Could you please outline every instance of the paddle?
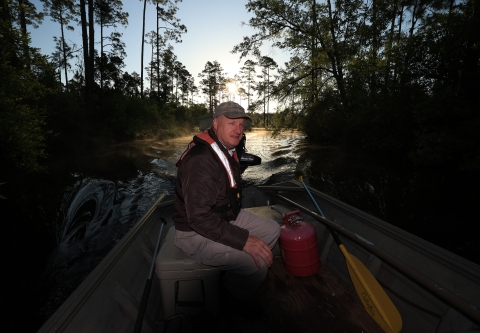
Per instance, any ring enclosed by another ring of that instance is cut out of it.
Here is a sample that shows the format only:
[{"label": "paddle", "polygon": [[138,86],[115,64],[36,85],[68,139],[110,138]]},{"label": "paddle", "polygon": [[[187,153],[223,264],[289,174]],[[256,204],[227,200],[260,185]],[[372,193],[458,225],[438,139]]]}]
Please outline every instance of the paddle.
[{"label": "paddle", "polygon": [[155,260],[158,252],[161,239],[161,235],[163,230],[163,226],[167,223],[164,218],[160,218],[161,220],[161,227],[159,232],[158,237],[151,264],[148,278],[146,282],[139,309],[137,316],[135,325],[134,329],[134,333],[140,333],[142,328],[143,320],[147,305],[151,287],[152,283],[153,271],[154,273]]},{"label": "paddle", "polygon": [[[402,327],[402,320],[398,311],[388,296],[375,278],[363,264],[363,263],[354,256],[350,254],[340,240],[335,231],[325,224],[326,228],[329,230],[340,249],[346,260],[348,271],[357,293],[365,308],[369,314],[379,325],[386,333],[399,333]],[[321,216],[326,218],[303,180],[300,176],[300,181],[316,207]]]}]

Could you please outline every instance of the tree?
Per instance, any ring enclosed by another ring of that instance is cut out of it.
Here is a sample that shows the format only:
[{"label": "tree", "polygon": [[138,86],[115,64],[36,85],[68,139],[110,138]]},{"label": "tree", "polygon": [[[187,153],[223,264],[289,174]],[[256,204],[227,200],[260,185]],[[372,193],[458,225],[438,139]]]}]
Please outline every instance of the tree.
[{"label": "tree", "polygon": [[[173,3],[169,3],[168,8],[160,7],[160,4],[157,0],[156,7],[156,11],[157,15],[156,20],[156,50],[157,58],[161,55],[160,47],[166,47],[168,41],[171,40],[177,43],[182,43],[180,38],[182,34],[187,32],[185,25],[181,24],[179,19],[175,17],[179,7],[173,5]],[[157,59],[157,76],[159,76],[160,68],[160,61],[161,60]],[[160,33],[160,29],[164,29],[164,34],[163,37]],[[164,25],[160,27],[160,21],[162,21]],[[168,46],[170,49],[171,47],[169,44]]]},{"label": "tree", "polygon": [[[241,58],[251,55],[261,58],[260,48],[266,40],[272,42],[272,46],[289,52],[295,57],[313,60],[300,64],[303,70],[295,72],[301,75],[300,79],[311,87],[318,86],[312,83],[312,77],[319,78],[324,82],[334,78],[342,100],[341,104],[345,107],[349,104],[345,87],[345,76],[343,67],[346,61],[350,47],[355,45],[356,35],[349,35],[355,29],[349,25],[344,29],[340,29],[340,25],[345,16],[341,10],[345,7],[351,10],[361,2],[357,1],[352,4],[346,4],[342,1],[337,2],[335,9],[329,0],[324,4],[317,4],[312,0],[289,1],[284,0],[260,1],[250,0],[245,7],[254,15],[247,24],[259,32],[249,37],[244,37],[243,42],[235,46],[232,52],[239,53]],[[311,91],[309,104],[313,103],[315,94]],[[279,90],[278,92],[288,92],[288,90]],[[276,98],[283,98],[281,95]],[[341,44],[338,39],[342,39]]]},{"label": "tree", "polygon": [[246,82],[247,86],[247,94],[246,94],[248,99],[247,106],[247,110],[249,109],[250,105],[251,89],[252,87],[255,83],[255,75],[256,71],[255,66],[256,68],[257,63],[251,60],[246,60],[240,70],[240,77]]},{"label": "tree", "polygon": [[18,15],[17,20],[19,21],[22,35],[24,38],[27,34],[27,25],[31,25],[35,28],[38,28],[39,24],[43,21],[43,13],[37,11],[35,5],[28,0],[18,0],[18,5],[17,7],[18,11]]},{"label": "tree", "polygon": [[116,83],[115,81],[115,89],[120,92],[129,97],[140,97],[140,75],[134,71],[131,75],[126,71]]},{"label": "tree", "polygon": [[22,38],[23,53],[25,61],[25,65],[28,67],[30,64],[30,59],[27,25],[31,25],[36,29],[43,20],[43,13],[37,11],[35,5],[28,0],[17,0],[17,2],[12,2],[10,8],[11,17],[15,23],[19,25]]},{"label": "tree", "polygon": [[[124,44],[121,40],[122,34],[115,31],[108,36],[104,36],[104,29],[110,27],[116,28],[118,23],[119,24],[125,27],[128,25],[128,13],[122,11],[123,5],[120,0],[95,0],[95,16],[96,22],[100,27],[100,62],[98,67],[100,75],[100,88],[103,92],[104,74],[104,65],[110,57],[106,53],[104,48],[107,46],[111,46],[111,53],[117,60],[125,57]],[[109,42],[109,44],[105,44],[105,40]]]},{"label": "tree", "polygon": [[[158,93],[159,91],[159,64],[157,64],[158,60],[158,55],[155,49],[156,39],[157,41],[157,35],[155,31],[151,31],[146,34],[147,39],[146,42],[151,45],[151,59],[150,64],[147,71],[148,79],[150,82],[150,93],[154,92],[154,84],[156,87]],[[158,70],[154,73],[155,68]]]},{"label": "tree", "polygon": [[[143,17],[142,39],[141,52],[141,95],[143,98],[143,69],[145,34],[145,18],[147,2],[150,2],[156,4],[157,22],[157,36],[160,28],[158,24],[158,20],[162,20],[172,27],[166,27],[169,38],[176,39],[181,33],[186,32],[186,27],[180,24],[180,22],[175,16],[178,10],[177,3],[183,0],[144,0]],[[157,53],[159,53],[158,42],[157,44]],[[157,72],[157,76],[159,76],[158,71]]]},{"label": "tree", "polygon": [[60,71],[63,67],[65,78],[65,86],[67,91],[69,91],[68,75],[68,71],[71,67],[68,61],[73,58],[73,53],[76,52],[76,48],[75,43],[71,46],[65,42],[64,38],[58,38],[54,36],[55,46],[55,52],[52,53],[53,62],[59,70],[59,82],[61,87],[61,75]]},{"label": "tree", "polygon": [[217,94],[223,89],[225,78],[225,74],[220,64],[216,60],[212,62],[208,61],[206,64],[203,71],[198,75],[201,80],[200,82],[201,88],[203,93],[207,95],[209,110],[212,116],[214,108],[218,105],[219,100],[215,98]]},{"label": "tree", "polygon": [[95,76],[95,50],[94,46],[95,42],[94,7],[94,0],[88,0],[88,49],[89,53],[88,60],[88,66],[85,70],[89,70],[89,79],[87,91],[89,96],[89,102],[91,102],[94,88]]},{"label": "tree", "polygon": [[161,102],[163,105],[174,99],[173,98],[174,84],[173,77],[174,79],[174,72],[175,64],[177,61],[177,56],[173,53],[172,48],[167,48],[163,54],[160,58],[162,62],[163,69],[160,76],[161,86],[162,84],[161,98]]},{"label": "tree", "polygon": [[[260,59],[259,63],[263,70],[263,73],[266,74],[266,79],[265,83],[267,102],[267,118],[265,118],[265,107],[264,110],[264,124],[267,129],[268,126],[269,103],[270,99],[270,89],[271,85],[270,78],[270,71],[271,69],[275,69],[277,67],[277,63],[271,58],[266,56],[262,56]],[[264,106],[265,104],[265,98],[264,100]]]},{"label": "tree", "polygon": [[145,16],[146,12],[147,0],[143,0],[144,4],[143,10],[142,25],[142,34],[141,41],[142,39],[141,46],[141,62],[140,81],[141,79],[140,85],[141,83],[140,92],[142,99],[143,97],[143,69],[144,53],[145,33]]},{"label": "tree", "polygon": [[185,105],[188,99],[188,95],[190,91],[191,90],[195,88],[194,81],[193,77],[191,75],[184,65],[179,62],[179,65],[177,69],[176,78],[177,83],[176,81],[177,88],[181,89],[181,94],[180,103],[184,105]]},{"label": "tree", "polygon": [[118,54],[111,52],[113,53],[105,53],[100,57],[96,56],[95,66],[96,80],[103,83],[102,84],[103,89],[111,89],[115,87],[116,83],[120,78],[122,74],[122,70],[125,66],[123,60],[124,58],[123,53]]},{"label": "tree", "polygon": [[74,27],[68,24],[75,18],[74,0],[41,0],[44,4],[44,11],[45,15],[50,16],[52,21],[57,22],[60,24],[61,35],[60,40],[55,40],[57,52],[55,53],[54,57],[58,59],[61,53],[62,61],[59,61],[59,68],[64,68],[65,83],[67,91],[69,90],[68,83],[68,70],[69,66],[68,61],[71,57],[73,51],[71,46],[66,43],[65,38],[65,29],[73,31]]},{"label": "tree", "polygon": [[[13,18],[11,8],[11,2],[7,0],[0,0],[0,81],[0,157],[2,165],[6,162],[28,172],[43,170],[39,163],[39,159],[45,157],[45,140],[48,134],[45,128],[45,111],[42,100],[50,92],[39,81],[35,74],[39,74],[43,71],[50,70],[45,57],[39,55],[37,51],[29,47],[29,38]],[[29,54],[24,54],[25,50],[29,50]]]},{"label": "tree", "polygon": [[[85,99],[87,103],[87,109],[91,107],[92,98],[94,81],[94,58],[95,53],[94,46],[94,11],[93,4],[94,0],[88,0],[88,8],[86,0],[80,0],[80,22],[82,29],[82,41],[84,60],[85,84]],[[87,18],[87,11],[88,13],[88,21]],[[88,32],[86,31],[88,26]]]}]

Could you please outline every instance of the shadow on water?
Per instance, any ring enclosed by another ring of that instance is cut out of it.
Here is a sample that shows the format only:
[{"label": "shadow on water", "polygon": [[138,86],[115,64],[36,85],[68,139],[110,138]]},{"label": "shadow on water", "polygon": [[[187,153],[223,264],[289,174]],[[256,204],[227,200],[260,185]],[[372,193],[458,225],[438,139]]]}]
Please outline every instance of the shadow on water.
[{"label": "shadow on water", "polygon": [[[5,229],[2,233],[2,270],[6,275],[8,288],[2,290],[2,314],[9,329],[36,331],[146,211],[162,193],[173,194],[176,171],[175,163],[183,152],[192,136],[163,141],[139,141],[127,143],[75,159],[56,161],[49,166],[50,174],[9,179],[1,190],[8,200],[0,200],[0,206]],[[464,183],[441,172],[420,175],[397,161],[337,147],[326,147],[312,144],[300,133],[285,133],[273,139],[265,130],[254,130],[247,133],[247,151],[262,158],[261,165],[247,168],[243,176],[244,187],[275,183],[296,179],[301,175],[314,188],[473,261],[479,262],[480,247],[467,218],[475,206],[476,195],[466,194]]]}]

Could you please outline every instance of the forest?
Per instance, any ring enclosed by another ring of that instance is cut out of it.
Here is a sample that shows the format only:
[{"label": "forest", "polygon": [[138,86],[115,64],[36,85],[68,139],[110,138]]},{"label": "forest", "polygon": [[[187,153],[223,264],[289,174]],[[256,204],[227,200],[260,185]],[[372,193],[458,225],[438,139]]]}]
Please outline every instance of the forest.
[{"label": "forest", "polygon": [[[244,64],[233,78],[227,78],[218,60],[209,61],[196,80],[176,57],[172,43],[180,42],[187,29],[181,22],[176,0],[142,0],[144,23],[147,6],[155,8],[157,29],[146,33],[143,24],[142,63],[146,75],[123,71],[126,54],[121,34],[114,27],[128,26],[128,13],[123,12],[121,0],[42,0],[43,8],[38,8],[28,0],[0,0],[0,139],[2,164],[26,172],[43,172],[42,161],[51,156],[76,153],[110,143],[137,138],[178,135],[182,129],[193,130],[201,117],[208,116],[216,105],[228,98],[234,85],[235,93],[248,101],[248,110],[254,119],[254,125],[267,127],[276,132],[295,128],[305,132],[313,141],[335,145],[346,145],[400,158],[422,168],[442,168],[456,172],[479,173],[480,165],[480,0],[335,0],[249,0],[244,8],[253,16],[246,24],[256,31],[253,35],[244,37],[232,50]],[[47,16],[59,24],[55,53],[48,56],[31,47],[29,30],[39,28]],[[273,56],[261,53],[265,44],[291,54],[288,62],[278,65]],[[63,33],[75,25],[81,28],[82,46],[69,44]],[[151,59],[143,61],[146,47],[151,49]],[[194,95],[204,96],[204,103],[194,103]],[[269,110],[269,102],[277,103],[276,113]]]}]

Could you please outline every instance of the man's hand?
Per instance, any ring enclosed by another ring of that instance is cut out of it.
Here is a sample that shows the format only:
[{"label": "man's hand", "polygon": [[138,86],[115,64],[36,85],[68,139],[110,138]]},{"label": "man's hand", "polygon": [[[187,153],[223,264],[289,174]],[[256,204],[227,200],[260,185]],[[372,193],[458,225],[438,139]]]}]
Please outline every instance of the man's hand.
[{"label": "man's hand", "polygon": [[252,256],[257,266],[260,270],[261,266],[258,256],[264,260],[269,268],[273,262],[273,255],[268,245],[260,239],[255,236],[249,235],[246,243],[243,249],[245,252]]}]

